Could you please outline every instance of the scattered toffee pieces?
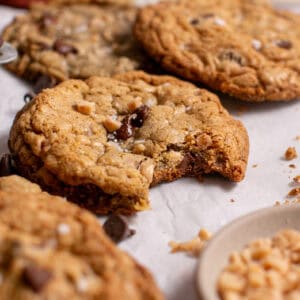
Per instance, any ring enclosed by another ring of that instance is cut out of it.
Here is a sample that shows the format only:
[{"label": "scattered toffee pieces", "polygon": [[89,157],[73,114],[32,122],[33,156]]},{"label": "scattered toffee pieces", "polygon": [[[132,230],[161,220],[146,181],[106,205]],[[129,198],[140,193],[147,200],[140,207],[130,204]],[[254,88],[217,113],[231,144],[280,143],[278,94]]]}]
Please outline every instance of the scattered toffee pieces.
[{"label": "scattered toffee pieces", "polygon": [[48,88],[54,87],[56,84],[56,83],[55,79],[50,77],[46,75],[41,75],[36,81],[33,88],[33,92],[36,94],[37,94],[43,90],[43,89]]},{"label": "scattered toffee pieces", "polygon": [[34,97],[34,94],[31,92],[25,94],[23,99],[26,104],[30,102]]},{"label": "scattered toffee pieces", "polygon": [[300,188],[295,188],[291,190],[288,194],[288,196],[292,197],[299,196],[300,194]]},{"label": "scattered toffee pieces", "polygon": [[297,153],[295,147],[290,147],[286,150],[285,155],[285,159],[288,160],[292,160],[296,158],[297,158]]},{"label": "scattered toffee pieces", "polygon": [[116,243],[118,243],[125,239],[129,238],[130,237],[135,234],[135,230],[129,228],[127,223],[125,219],[118,215],[111,215],[105,222],[103,225],[104,230],[109,237]]},{"label": "scattered toffee pieces", "polygon": [[171,241],[170,240],[169,245],[171,248],[171,253],[184,252],[188,254],[189,256],[198,257],[206,243],[211,239],[212,234],[205,229],[201,229],[198,234],[195,238],[189,241],[185,242],[177,242]]},{"label": "scattered toffee pieces", "polygon": [[36,266],[30,265],[32,266],[26,266],[23,271],[22,276],[24,283],[28,285],[34,292],[40,292],[47,284],[52,277],[52,273],[42,267]]},{"label": "scattered toffee pieces", "polygon": [[294,177],[293,180],[294,182],[300,184],[300,175],[298,175]]},{"label": "scattered toffee pieces", "polygon": [[63,55],[72,54],[70,53],[76,54],[78,52],[76,48],[73,46],[67,43],[62,40],[56,40],[53,46],[53,49],[59,53]]},{"label": "scattered toffee pieces", "polygon": [[11,154],[3,154],[0,160],[0,177],[2,177],[11,175],[15,174],[14,162],[13,161]]}]

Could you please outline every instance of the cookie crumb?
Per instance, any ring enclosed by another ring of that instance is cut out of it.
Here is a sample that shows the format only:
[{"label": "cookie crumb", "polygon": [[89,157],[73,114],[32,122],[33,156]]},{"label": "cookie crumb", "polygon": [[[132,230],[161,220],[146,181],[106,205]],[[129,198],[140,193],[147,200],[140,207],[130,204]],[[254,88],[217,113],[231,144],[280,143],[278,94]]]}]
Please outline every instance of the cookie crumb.
[{"label": "cookie crumb", "polygon": [[296,136],[296,140],[299,141],[300,141],[300,136]]},{"label": "cookie crumb", "polygon": [[300,188],[295,188],[291,190],[288,194],[288,196],[292,197],[299,196],[300,194]]},{"label": "cookie crumb", "polygon": [[294,177],[293,180],[294,182],[300,184],[300,175],[298,175]]},{"label": "cookie crumb", "polygon": [[285,159],[288,160],[292,160],[296,158],[297,158],[297,153],[295,147],[290,147],[286,150],[285,155]]},{"label": "cookie crumb", "polygon": [[70,228],[68,224],[62,223],[60,224],[59,224],[57,228],[57,232],[61,235],[65,235],[70,233]]},{"label": "cookie crumb", "polygon": [[76,111],[85,115],[91,115],[95,110],[95,103],[93,102],[86,101],[82,101],[74,105],[74,107]]},{"label": "cookie crumb", "polygon": [[294,164],[290,164],[289,167],[295,169],[296,167],[296,165]]},{"label": "cookie crumb", "polygon": [[205,245],[206,245],[207,241],[211,239],[212,234],[205,229],[201,229],[198,234],[198,236],[193,239],[189,241],[183,242],[177,242],[171,241],[170,240],[169,245],[171,248],[171,253],[184,252],[188,254],[190,256],[198,257],[202,250]]},{"label": "cookie crumb", "polygon": [[257,168],[258,164],[254,164],[253,163],[252,168]]},{"label": "cookie crumb", "polygon": [[233,203],[236,201],[232,198],[231,200],[230,198],[230,202]]}]

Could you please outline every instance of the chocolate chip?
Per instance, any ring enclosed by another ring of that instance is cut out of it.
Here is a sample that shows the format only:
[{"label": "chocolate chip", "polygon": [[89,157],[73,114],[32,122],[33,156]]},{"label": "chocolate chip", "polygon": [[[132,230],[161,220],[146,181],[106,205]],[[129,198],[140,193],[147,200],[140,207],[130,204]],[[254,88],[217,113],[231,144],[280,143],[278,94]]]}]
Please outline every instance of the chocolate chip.
[{"label": "chocolate chip", "polygon": [[57,22],[57,18],[51,14],[49,13],[43,13],[45,14],[41,17],[40,22],[40,24],[43,29],[48,27],[56,23]]},{"label": "chocolate chip", "polygon": [[26,104],[30,102],[34,97],[34,94],[31,92],[25,94],[23,99]]},{"label": "chocolate chip", "polygon": [[197,19],[192,19],[190,22],[190,24],[195,25],[199,24],[199,20]]},{"label": "chocolate chip", "polygon": [[56,40],[53,46],[53,49],[63,55],[66,55],[71,53],[76,54],[78,52],[76,48],[73,46],[67,43],[62,40]]},{"label": "chocolate chip", "polygon": [[135,234],[135,230],[130,229],[125,219],[118,215],[111,215],[105,222],[103,225],[104,230],[109,237],[116,243],[118,243],[123,240]]},{"label": "chocolate chip", "polygon": [[11,175],[15,174],[14,162],[13,161],[11,154],[3,154],[0,161],[0,177],[8,176]]},{"label": "chocolate chip", "polygon": [[132,127],[131,120],[131,116],[127,116],[123,119],[121,127],[115,132],[115,136],[117,139],[126,140],[133,135],[134,131],[134,128]]},{"label": "chocolate chip", "polygon": [[238,53],[232,50],[225,50],[219,55],[219,59],[222,60],[227,60],[235,62],[240,65],[244,65],[244,58]]},{"label": "chocolate chip", "polygon": [[275,42],[276,46],[277,46],[284,49],[291,49],[293,46],[292,42],[287,40],[279,40]]},{"label": "chocolate chip", "polygon": [[30,265],[32,266],[26,266],[23,271],[22,276],[24,283],[30,287],[34,292],[40,292],[49,281],[52,277],[52,273],[42,267],[36,266]]},{"label": "chocolate chip", "polygon": [[131,119],[131,124],[135,127],[136,127],[140,128],[143,124],[147,117],[149,113],[149,107],[145,105],[142,105],[135,111],[133,117]]},{"label": "chocolate chip", "polygon": [[41,75],[36,81],[33,88],[34,93],[37,94],[42,91],[42,90],[46,88],[50,88],[54,86],[55,86],[56,82],[57,81],[53,78],[46,75]]}]

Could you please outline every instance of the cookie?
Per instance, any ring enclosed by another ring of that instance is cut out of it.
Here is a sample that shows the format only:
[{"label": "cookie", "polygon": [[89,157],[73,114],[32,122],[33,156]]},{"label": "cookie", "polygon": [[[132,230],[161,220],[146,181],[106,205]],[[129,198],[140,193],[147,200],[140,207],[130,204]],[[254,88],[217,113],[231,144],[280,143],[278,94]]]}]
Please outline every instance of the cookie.
[{"label": "cookie", "polygon": [[73,299],[92,300],[97,299],[126,300],[159,300],[163,298],[150,273],[125,253],[117,248],[106,236],[97,219],[90,213],[58,197],[42,192],[38,186],[16,176],[0,178],[0,273],[1,277],[0,296],[2,300],[20,299],[25,300],[51,299],[60,300]]},{"label": "cookie", "polygon": [[131,213],[149,208],[148,194],[149,187],[164,181],[171,181],[184,176],[197,176],[201,174],[218,173],[233,181],[240,181],[244,178],[248,155],[248,135],[241,122],[234,120],[222,106],[217,96],[205,90],[200,89],[189,83],[167,76],[152,76],[142,72],[130,72],[111,78],[93,77],[85,81],[77,80],[66,81],[54,88],[45,90],[32,100],[17,116],[10,133],[9,146],[20,174],[38,183],[49,192],[63,196],[97,213],[104,214],[115,211],[122,213]]},{"label": "cookie", "polygon": [[137,8],[130,5],[99,4],[100,0],[78,1],[55,1],[51,4],[35,4],[28,13],[16,17],[14,21],[6,27],[2,35],[4,40],[8,41],[18,49],[19,57],[14,63],[8,64],[7,68],[16,74],[30,81],[37,81],[43,74],[58,82],[71,78],[87,78],[94,75],[101,76],[109,76],[114,74],[137,69],[142,69],[152,72],[155,68],[138,45],[132,35],[132,26],[136,16]]},{"label": "cookie", "polygon": [[138,15],[134,30],[135,35],[150,55],[166,69],[189,80],[205,84],[211,88],[243,100],[256,102],[265,101],[291,100],[300,96],[300,43],[299,16],[292,13],[274,10],[266,1],[238,0],[227,1],[213,0],[209,1],[201,0],[186,1],[182,0],[177,3],[161,3],[143,8]]}]

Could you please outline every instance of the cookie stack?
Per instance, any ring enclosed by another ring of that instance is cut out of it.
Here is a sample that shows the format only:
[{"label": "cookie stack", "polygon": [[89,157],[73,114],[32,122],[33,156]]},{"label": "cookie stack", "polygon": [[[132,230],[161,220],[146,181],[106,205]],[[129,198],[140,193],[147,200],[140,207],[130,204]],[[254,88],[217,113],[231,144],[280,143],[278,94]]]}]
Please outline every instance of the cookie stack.
[{"label": "cookie stack", "polygon": [[[0,195],[0,223],[7,246],[0,253],[9,254],[13,263],[20,262],[15,269],[4,269],[7,289],[13,293],[12,282],[20,283],[20,299],[45,299],[50,292],[57,299],[68,299],[73,296],[77,299],[162,299],[160,294],[147,271],[113,246],[107,239],[93,216],[72,204],[60,200],[59,195],[97,214],[107,215],[113,213],[132,214],[149,208],[149,188],[162,182],[172,181],[185,176],[199,177],[204,174],[219,174],[234,182],[239,182],[244,178],[248,160],[249,146],[247,131],[241,122],[233,118],[222,105],[217,95],[197,85],[203,84],[208,88],[233,96],[237,99],[255,102],[292,100],[300,96],[300,44],[298,40],[298,17],[290,13],[275,11],[266,1],[220,0],[170,1],[140,8],[124,1],[68,0],[34,5],[26,14],[18,16],[3,32],[2,37],[18,49],[19,58],[6,68],[34,84],[37,94],[17,115],[10,132],[9,145],[14,167],[17,173],[40,186],[25,181],[19,177],[4,177]],[[8,213],[18,216],[18,225],[9,223],[5,217]],[[25,216],[29,213],[37,218],[33,223]],[[41,292],[40,297],[33,298],[32,293]],[[71,261],[59,267],[62,259]],[[13,254],[16,240],[18,255]],[[48,265],[50,260],[56,261],[54,266]],[[36,216],[36,210],[46,218]],[[38,256],[34,251],[46,253]],[[26,196],[26,203],[19,199]],[[14,228],[10,233],[7,227]]]}]

